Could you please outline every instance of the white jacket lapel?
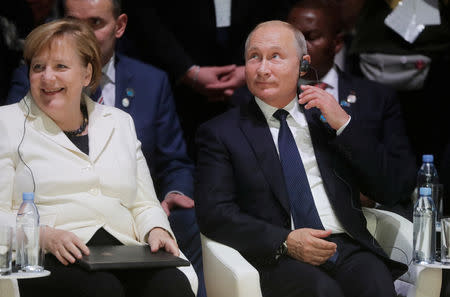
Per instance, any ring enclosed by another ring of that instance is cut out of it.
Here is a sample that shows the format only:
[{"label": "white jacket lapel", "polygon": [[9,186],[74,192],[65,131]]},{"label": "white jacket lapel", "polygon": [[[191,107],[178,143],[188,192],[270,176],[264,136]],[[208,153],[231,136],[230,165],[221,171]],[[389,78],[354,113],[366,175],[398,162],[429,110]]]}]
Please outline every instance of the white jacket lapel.
[{"label": "white jacket lapel", "polygon": [[41,110],[39,108],[34,102],[31,97],[29,92],[20,102],[20,106],[26,117],[28,114],[28,120],[31,126],[41,134],[61,146],[76,153],[83,154],[67,137],[64,133],[56,124],[56,123]]},{"label": "white jacket lapel", "polygon": [[89,116],[89,127],[88,125],[89,133],[89,155],[92,162],[96,161],[103,151],[111,137],[115,127],[115,123],[111,114],[105,106],[94,103],[92,100],[86,97],[85,100],[87,105]]}]

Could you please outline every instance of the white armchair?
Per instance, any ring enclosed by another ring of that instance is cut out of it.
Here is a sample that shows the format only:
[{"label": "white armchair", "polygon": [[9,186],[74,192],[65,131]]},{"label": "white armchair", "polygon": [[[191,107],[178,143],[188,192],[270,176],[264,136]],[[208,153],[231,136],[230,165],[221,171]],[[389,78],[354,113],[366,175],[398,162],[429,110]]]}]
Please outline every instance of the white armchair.
[{"label": "white armchair", "polygon": [[[400,216],[391,212],[375,209],[363,208],[367,221],[367,228],[380,244],[391,259],[407,264],[410,268],[396,283],[397,291],[402,295],[410,297],[439,297],[442,279],[442,269],[426,268],[411,264],[413,227],[411,222]],[[202,235],[203,260],[205,281],[208,297],[262,297],[258,271],[243,258],[240,253],[229,247],[214,241]]]}]

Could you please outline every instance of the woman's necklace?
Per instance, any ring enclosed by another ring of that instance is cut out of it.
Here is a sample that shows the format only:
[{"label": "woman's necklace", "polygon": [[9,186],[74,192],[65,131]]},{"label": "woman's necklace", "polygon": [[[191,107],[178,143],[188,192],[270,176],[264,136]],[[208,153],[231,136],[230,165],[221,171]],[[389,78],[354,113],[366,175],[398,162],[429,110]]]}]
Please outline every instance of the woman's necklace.
[{"label": "woman's necklace", "polygon": [[62,131],[69,137],[71,137],[76,136],[82,133],[86,128],[88,124],[88,117],[87,108],[85,104],[81,104],[80,108],[83,116],[83,121],[81,125],[77,130],[69,131]]}]

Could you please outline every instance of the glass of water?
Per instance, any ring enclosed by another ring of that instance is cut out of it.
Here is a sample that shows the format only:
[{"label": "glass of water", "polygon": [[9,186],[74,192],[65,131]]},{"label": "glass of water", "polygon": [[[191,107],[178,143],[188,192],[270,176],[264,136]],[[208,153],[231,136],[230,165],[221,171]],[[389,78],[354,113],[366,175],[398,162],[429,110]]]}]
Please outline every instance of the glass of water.
[{"label": "glass of water", "polygon": [[441,220],[441,263],[450,265],[450,217],[443,217]]},{"label": "glass of water", "polygon": [[12,244],[13,228],[10,226],[0,226],[0,275],[3,275],[10,274],[12,266],[11,267],[12,259]]}]

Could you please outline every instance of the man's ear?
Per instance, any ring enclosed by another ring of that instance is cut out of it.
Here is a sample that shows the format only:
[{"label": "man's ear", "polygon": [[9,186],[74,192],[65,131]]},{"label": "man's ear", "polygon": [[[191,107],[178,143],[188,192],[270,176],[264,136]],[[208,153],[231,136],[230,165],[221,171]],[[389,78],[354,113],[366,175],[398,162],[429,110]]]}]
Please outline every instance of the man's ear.
[{"label": "man's ear", "polygon": [[300,63],[300,68],[299,75],[300,77],[306,75],[309,69],[309,65],[311,64],[311,59],[309,55],[303,55],[301,60]]},{"label": "man's ear", "polygon": [[336,54],[341,50],[344,45],[344,39],[345,33],[342,31],[340,31],[340,32],[336,34],[336,36],[334,40],[335,45],[334,52]]},{"label": "man's ear", "polygon": [[122,14],[117,18],[116,27],[116,31],[115,36],[116,38],[120,38],[124,33],[127,25],[128,17],[126,14]]}]

